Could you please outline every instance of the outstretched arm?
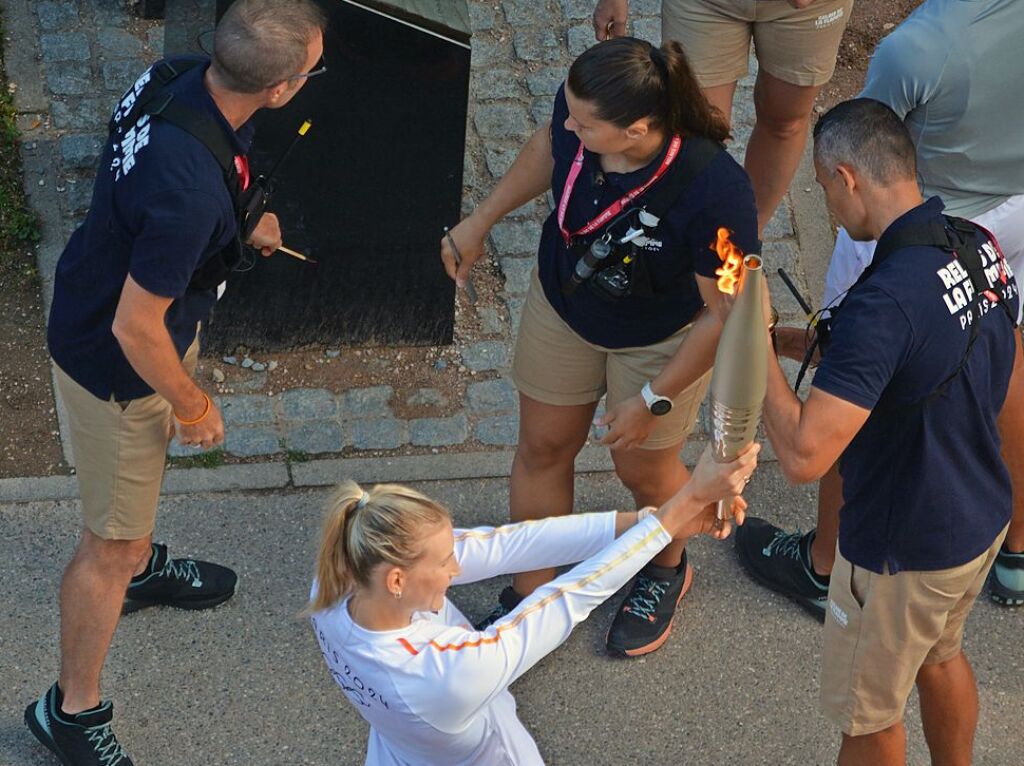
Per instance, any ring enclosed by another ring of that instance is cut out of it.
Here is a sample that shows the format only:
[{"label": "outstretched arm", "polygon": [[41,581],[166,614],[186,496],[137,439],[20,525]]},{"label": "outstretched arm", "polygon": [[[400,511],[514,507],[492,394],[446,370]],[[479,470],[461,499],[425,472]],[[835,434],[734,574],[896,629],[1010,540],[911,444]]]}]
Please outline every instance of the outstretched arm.
[{"label": "outstretched arm", "polygon": [[757,447],[730,464],[715,464],[706,451],[688,484],[656,513],[636,524],[603,550],[555,580],[538,588],[510,613],[482,632],[447,626],[428,638],[414,634],[398,640],[419,666],[420,672],[434,683],[420,685],[405,699],[424,719],[442,731],[458,731],[486,704],[566,639],[573,628],[630,579],[675,537],[713,528],[715,515],[708,505],[720,498],[740,494],[745,480],[756,466]]},{"label": "outstretched arm", "polygon": [[470,215],[451,230],[451,235],[462,258],[461,264],[456,268],[455,255],[446,236],[441,239],[441,258],[447,273],[460,287],[464,285],[472,267],[484,254],[484,241],[491,228],[505,215],[544,193],[550,186],[554,166],[550,132],[550,122],[545,122],[533,134],[521,150],[516,160],[488,196]]}]

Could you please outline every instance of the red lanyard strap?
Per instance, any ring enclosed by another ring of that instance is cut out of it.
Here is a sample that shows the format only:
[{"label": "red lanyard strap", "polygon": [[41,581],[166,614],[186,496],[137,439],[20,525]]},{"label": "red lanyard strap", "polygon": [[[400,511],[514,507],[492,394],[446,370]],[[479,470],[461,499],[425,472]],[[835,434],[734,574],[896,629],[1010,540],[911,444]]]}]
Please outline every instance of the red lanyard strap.
[{"label": "red lanyard strap", "polygon": [[678,155],[682,144],[681,136],[673,136],[663,159],[653,175],[644,183],[628,192],[609,206],[592,220],[576,231],[570,233],[565,226],[565,218],[570,198],[576,182],[582,169],[584,158],[584,147],[581,143],[569,171],[557,210],[557,223],[567,247],[574,237],[587,235],[595,231],[619,214],[628,203],[643,193],[662,177]]}]

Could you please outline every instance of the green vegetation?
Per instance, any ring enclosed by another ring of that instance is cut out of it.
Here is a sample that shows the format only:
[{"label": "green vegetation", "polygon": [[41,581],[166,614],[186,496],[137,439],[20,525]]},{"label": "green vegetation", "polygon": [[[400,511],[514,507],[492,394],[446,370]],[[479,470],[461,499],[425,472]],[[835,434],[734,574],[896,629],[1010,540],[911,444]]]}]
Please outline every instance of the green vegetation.
[{"label": "green vegetation", "polygon": [[[11,91],[0,61],[0,285],[22,287],[35,284],[37,275],[32,247],[40,239],[39,222],[33,211],[28,207],[24,194],[19,147],[19,134],[16,123],[16,114]],[[4,32],[0,24],[0,36]]]},{"label": "green vegetation", "polygon": [[177,468],[214,468],[219,467],[225,464],[225,452],[221,449],[217,449],[206,452],[199,453],[193,456],[175,457],[168,457],[167,463],[170,467]]},{"label": "green vegetation", "polygon": [[290,464],[304,463],[312,460],[312,455],[306,452],[299,450],[292,450],[290,449],[286,451],[286,462]]}]

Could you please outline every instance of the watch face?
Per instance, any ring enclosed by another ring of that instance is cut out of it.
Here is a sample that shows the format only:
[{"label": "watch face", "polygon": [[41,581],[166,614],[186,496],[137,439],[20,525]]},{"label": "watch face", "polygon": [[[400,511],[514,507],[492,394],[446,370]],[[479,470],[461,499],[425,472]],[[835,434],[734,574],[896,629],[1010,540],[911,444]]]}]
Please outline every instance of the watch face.
[{"label": "watch face", "polygon": [[650,410],[653,415],[658,416],[667,414],[672,408],[672,404],[671,400],[665,399],[659,399],[650,405]]}]

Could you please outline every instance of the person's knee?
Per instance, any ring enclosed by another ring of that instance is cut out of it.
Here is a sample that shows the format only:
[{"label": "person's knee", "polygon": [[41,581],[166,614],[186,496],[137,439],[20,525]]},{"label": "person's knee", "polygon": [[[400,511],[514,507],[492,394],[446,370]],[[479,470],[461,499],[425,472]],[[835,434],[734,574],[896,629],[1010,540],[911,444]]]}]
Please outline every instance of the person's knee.
[{"label": "person's knee", "polygon": [[966,661],[966,657],[962,649],[949,658],[939,662],[927,662],[921,665],[916,676],[916,684],[925,686],[944,683],[949,678],[951,673],[959,668]]},{"label": "person's knee", "polygon": [[547,432],[528,434],[521,433],[516,452],[516,458],[526,469],[536,469],[541,470],[567,464],[571,464],[585,442],[585,437],[581,439],[567,437],[563,434]]},{"label": "person's knee", "polygon": [[666,465],[661,462],[634,460],[627,461],[615,460],[615,472],[620,481],[636,497],[667,497],[679,489],[686,480],[685,468],[677,461],[673,464]]},{"label": "person's knee", "polygon": [[811,115],[811,106],[804,107],[805,98],[789,99],[775,93],[773,88],[763,87],[754,89],[754,104],[758,130],[764,130],[781,139],[790,138],[803,135],[809,127]]},{"label": "person's knee", "polygon": [[809,128],[810,114],[797,117],[788,115],[774,114],[770,111],[763,113],[757,112],[757,127],[780,140],[788,140],[804,136]]}]

